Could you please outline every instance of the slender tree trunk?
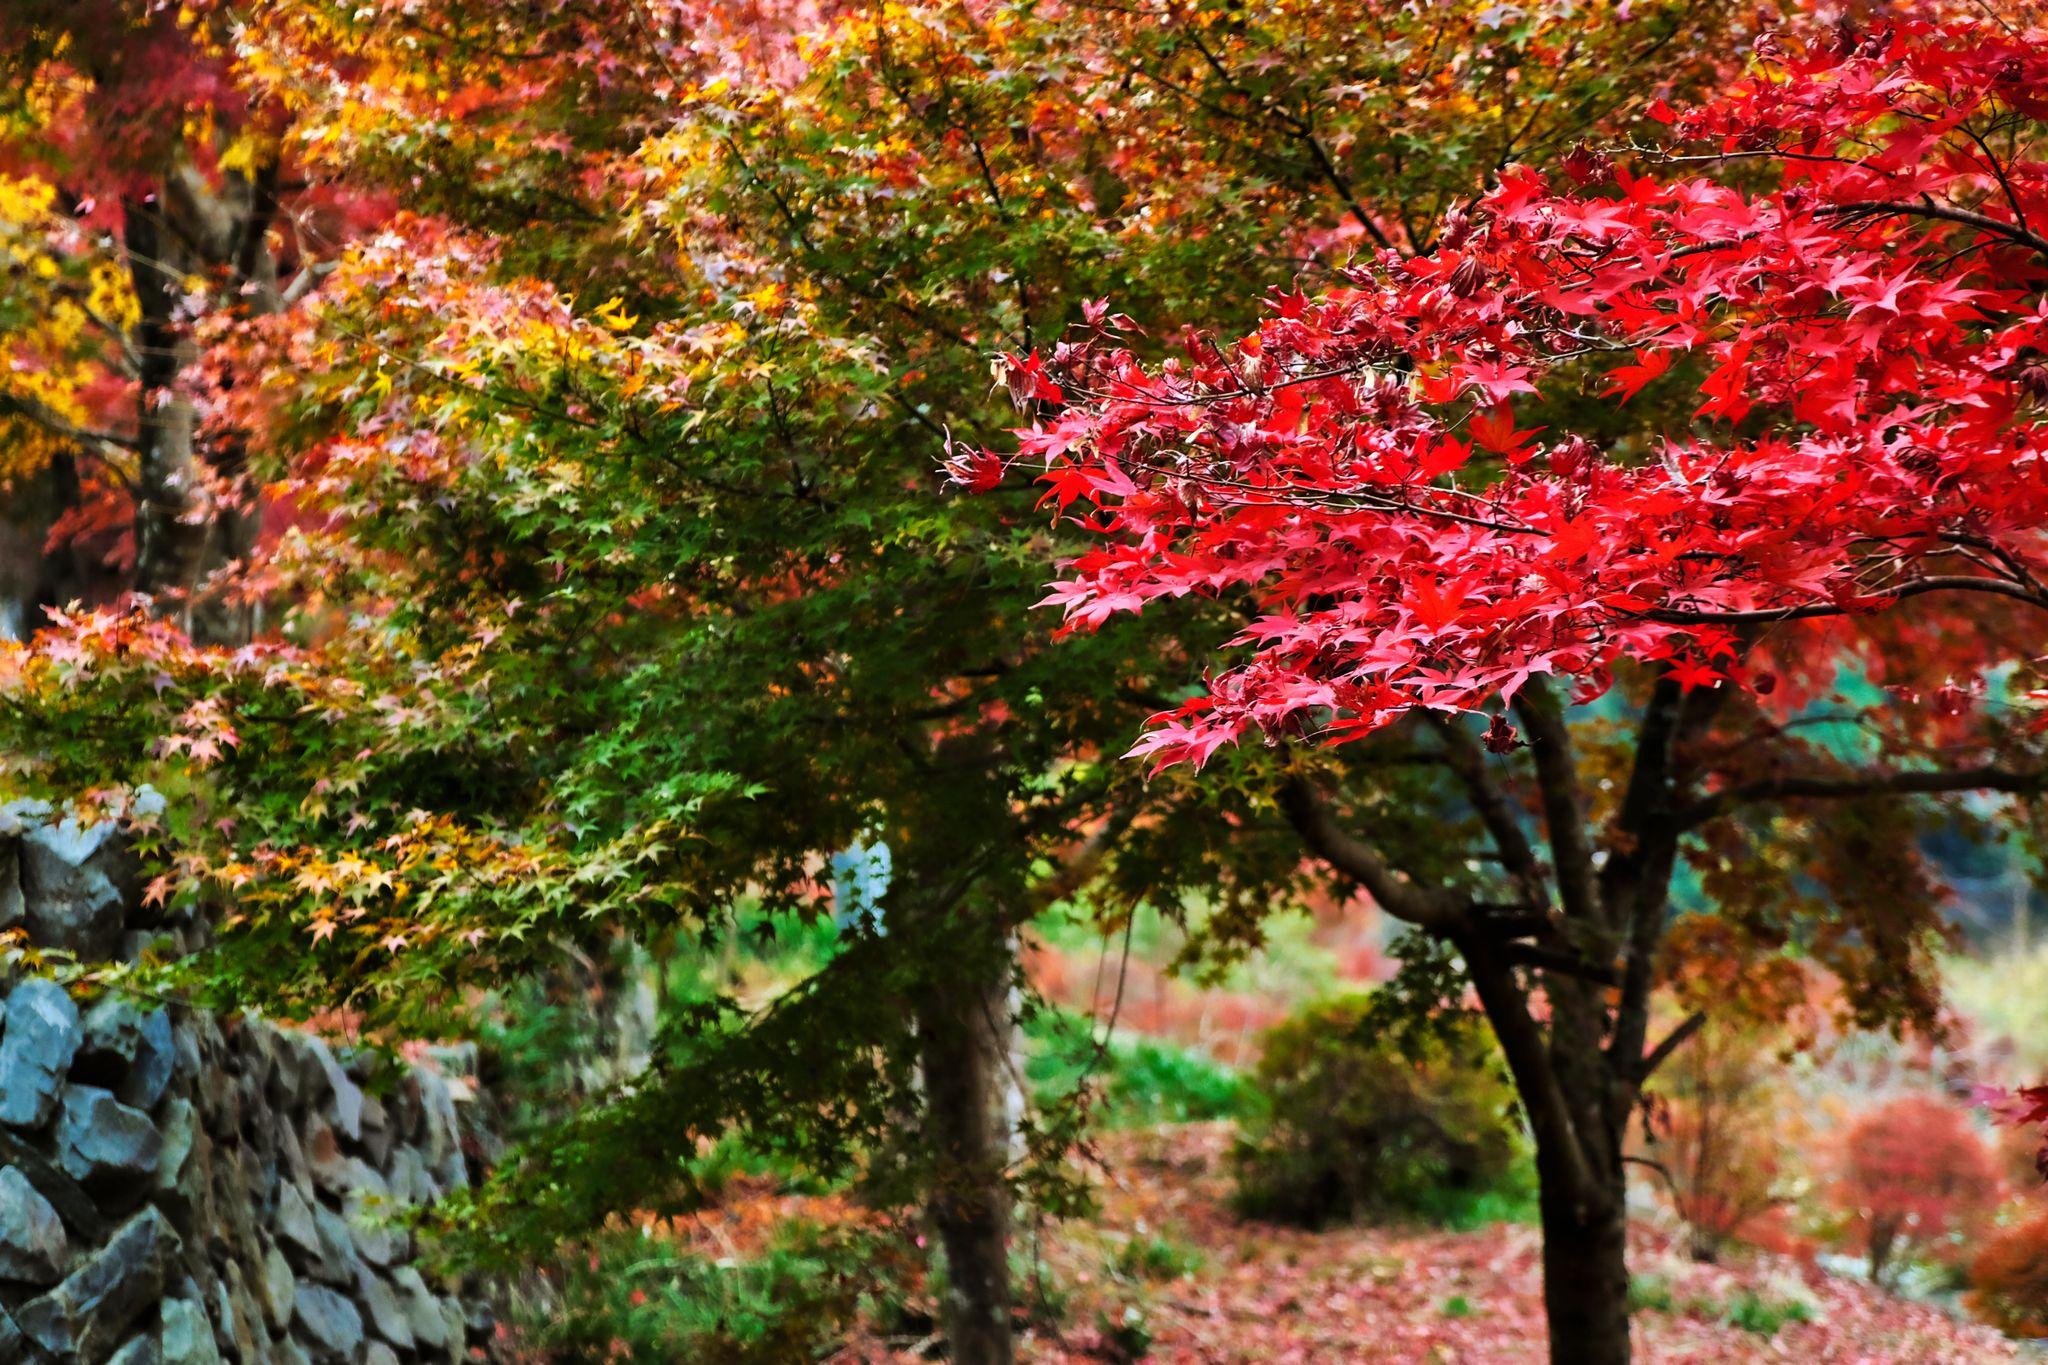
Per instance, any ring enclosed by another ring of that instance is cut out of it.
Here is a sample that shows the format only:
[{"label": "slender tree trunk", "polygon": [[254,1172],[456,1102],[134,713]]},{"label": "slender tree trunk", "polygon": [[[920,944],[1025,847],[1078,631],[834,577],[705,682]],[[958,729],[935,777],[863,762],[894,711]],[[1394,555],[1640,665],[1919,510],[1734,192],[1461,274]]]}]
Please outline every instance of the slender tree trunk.
[{"label": "slender tree trunk", "polygon": [[1894,1248],[1899,1227],[1898,1219],[1890,1216],[1880,1215],[1872,1221],[1868,1246],[1868,1273],[1872,1283],[1887,1284],[1886,1275]]},{"label": "slender tree trunk", "polygon": [[1598,1173],[1603,1184],[1611,1184],[1604,1198],[1587,1204],[1560,1193],[1569,1185],[1538,1150],[1543,1251],[1544,1293],[1551,1365],[1627,1365],[1631,1357],[1626,1246],[1627,1221],[1622,1173],[1618,1165]]},{"label": "slender tree trunk", "polygon": [[194,349],[175,319],[186,275],[198,268],[182,235],[166,228],[164,194],[147,201],[131,200],[126,209],[124,240],[130,256],[130,275],[139,311],[135,345],[140,358],[139,383],[135,587],[141,593],[189,592],[196,585],[209,529],[194,516],[201,483],[194,446],[195,415],[189,400],[176,392],[177,379],[192,359]]},{"label": "slender tree trunk", "polygon": [[[198,413],[179,382],[198,355],[181,313],[187,275],[224,271],[254,309],[270,311],[279,305],[275,261],[264,239],[277,212],[274,166],[253,177],[229,172],[216,189],[182,158],[167,166],[155,195],[129,198],[124,211],[124,239],[139,316],[134,335],[138,364],[136,555],[133,587],[168,608],[199,638],[218,641],[247,637],[246,613],[200,596],[203,579],[226,560],[247,550],[251,527],[240,510],[214,501],[209,485],[217,476],[236,477],[241,469],[208,462],[198,447]],[[230,462],[239,467],[240,453],[228,451]]]},{"label": "slender tree trunk", "polygon": [[982,941],[962,957],[950,979],[935,983],[921,1003],[917,1018],[934,1168],[927,1213],[945,1254],[948,1284],[944,1313],[951,1359],[961,1365],[1009,1365],[1013,1358],[1008,1247],[1011,1199],[1005,1176],[1011,1138],[1002,1103],[1004,1062],[1009,1043],[1010,989],[1006,932],[992,915]]}]

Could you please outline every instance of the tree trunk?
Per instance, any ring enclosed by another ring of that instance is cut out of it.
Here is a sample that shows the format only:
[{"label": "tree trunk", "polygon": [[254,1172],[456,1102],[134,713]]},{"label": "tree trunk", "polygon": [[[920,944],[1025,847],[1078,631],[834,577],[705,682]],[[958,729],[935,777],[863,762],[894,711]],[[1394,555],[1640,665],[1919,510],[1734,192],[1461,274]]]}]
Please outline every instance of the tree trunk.
[{"label": "tree trunk", "polygon": [[1597,1203],[1583,1204],[1563,1193],[1569,1184],[1538,1151],[1543,1249],[1544,1298],[1548,1323],[1549,1357],[1552,1365],[1626,1365],[1630,1361],[1629,1278],[1626,1260],[1627,1222],[1623,1176],[1619,1166],[1597,1173],[1608,1189]]},{"label": "tree trunk", "polygon": [[1886,1284],[1886,1272],[1890,1262],[1900,1224],[1898,1218],[1880,1214],[1872,1219],[1868,1247],[1868,1274],[1873,1283]]},{"label": "tree trunk", "polygon": [[139,357],[134,590],[150,598],[198,638],[217,642],[247,638],[247,612],[201,594],[203,580],[229,558],[248,550],[253,527],[240,509],[215,499],[215,480],[242,472],[207,459],[198,448],[198,410],[180,382],[198,354],[185,318],[186,277],[227,268],[249,307],[269,312],[279,306],[275,260],[265,240],[277,210],[274,166],[253,177],[229,171],[216,189],[182,156],[167,167],[154,194],[129,197],[124,206],[124,241],[138,314],[133,346]]},{"label": "tree trunk", "polygon": [[988,925],[1003,945],[962,955],[950,980],[935,984],[920,1005],[917,1020],[934,1168],[927,1213],[945,1254],[949,1290],[943,1308],[951,1359],[961,1365],[1009,1365],[1013,1358],[1008,1248],[1010,1194],[1005,1178],[1010,1136],[1001,1101],[1010,1018],[1007,937],[993,915]]}]

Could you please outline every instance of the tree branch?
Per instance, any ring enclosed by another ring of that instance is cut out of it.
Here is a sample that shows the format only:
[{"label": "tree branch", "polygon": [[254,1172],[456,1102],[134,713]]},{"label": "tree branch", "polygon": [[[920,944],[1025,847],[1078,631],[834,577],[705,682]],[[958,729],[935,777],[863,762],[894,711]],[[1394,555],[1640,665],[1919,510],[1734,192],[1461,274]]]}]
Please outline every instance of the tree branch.
[{"label": "tree branch", "polygon": [[1705,1011],[1695,1011],[1679,1024],[1642,1058],[1636,1070],[1635,1081],[1638,1087],[1644,1082],[1680,1047],[1700,1030],[1708,1019]]},{"label": "tree branch", "polygon": [[1134,807],[1120,806],[1113,809],[1089,835],[1065,858],[1059,862],[1051,876],[1034,888],[1030,897],[1032,916],[1078,892],[1099,870],[1109,851],[1131,826],[1136,813]]},{"label": "tree branch", "polygon": [[1504,961],[1512,965],[1529,966],[1606,986],[1619,986],[1622,982],[1622,972],[1612,964],[1604,965],[1569,951],[1536,944],[1510,943],[1500,949]]},{"label": "tree branch", "polygon": [[1309,122],[1290,113],[1268,97],[1254,94],[1242,86],[1197,34],[1190,31],[1188,39],[1226,87],[1286,128],[1309,152],[1324,180],[1344,203],[1351,215],[1380,248],[1392,251],[1393,243],[1362,206],[1351,183],[1338,167]]},{"label": "tree branch", "polygon": [[0,414],[19,417],[40,427],[60,438],[101,454],[110,449],[134,453],[141,444],[134,438],[110,432],[86,429],[69,422],[39,400],[22,393],[0,392]]},{"label": "tree branch", "polygon": [[1342,828],[1330,807],[1302,776],[1288,775],[1276,795],[1281,810],[1306,846],[1334,870],[1360,884],[1389,915],[1443,936],[1463,927],[1465,900],[1440,888],[1424,888],[1397,873],[1376,848]]},{"label": "tree branch", "polygon": [[1845,217],[1871,217],[1889,214],[1927,218],[1971,226],[2029,248],[2048,258],[2048,239],[2017,225],[1980,213],[1930,202],[1920,203],[1905,201],[1869,201],[1871,202],[1825,206],[1817,213]]},{"label": "tree branch", "polygon": [[[1819,603],[1793,607],[1737,611],[1658,609],[1640,613],[1640,618],[1667,624],[1761,624],[1851,615],[1856,609],[1833,603]],[[1872,602],[1889,602],[1940,591],[1969,591],[2010,597],[2048,610],[2048,597],[2025,585],[2001,579],[1967,575],[1944,575],[1916,579],[1871,594]]]},{"label": "tree branch", "polygon": [[1604,1196],[1544,1042],[1542,1032],[1528,1011],[1526,995],[1490,946],[1459,935],[1450,940],[1464,958],[1470,978],[1516,1082],[1540,1149],[1558,1161],[1571,1201],[1582,1207],[1596,1206]]},{"label": "tree branch", "polygon": [[1806,799],[1848,799],[1871,795],[1920,795],[1982,790],[2030,794],[2048,789],[2048,770],[2026,770],[1990,765],[1951,769],[1864,770],[1832,775],[1796,774],[1744,784],[1708,796],[1687,806],[1679,815],[1680,823],[1689,829],[1719,816],[1735,806],[1775,800]]},{"label": "tree branch", "polygon": [[1609,1069],[1617,1078],[1616,1094],[1625,1113],[1639,1085],[1637,1076],[1649,1024],[1649,999],[1653,983],[1656,949],[1663,930],[1670,878],[1685,825],[1674,807],[1683,781],[1678,771],[1681,744],[1701,731],[1730,695],[1729,685],[1688,691],[1667,673],[1657,680],[1637,731],[1635,760],[1616,822],[1617,845],[1601,875],[1606,902],[1627,934],[1624,975],[1607,1053]]},{"label": "tree branch", "polygon": [[1528,731],[1539,780],[1541,801],[1558,884],[1559,896],[1567,916],[1591,924],[1604,924],[1592,855],[1578,783],[1575,758],[1568,724],[1549,686],[1533,678],[1517,693],[1513,705]]},{"label": "tree branch", "polygon": [[1532,905],[1544,899],[1544,871],[1527,837],[1516,809],[1488,771],[1485,753],[1475,738],[1456,718],[1428,710],[1424,715],[1443,741],[1445,762],[1459,780],[1501,856],[1502,863],[1519,886],[1523,899]]}]

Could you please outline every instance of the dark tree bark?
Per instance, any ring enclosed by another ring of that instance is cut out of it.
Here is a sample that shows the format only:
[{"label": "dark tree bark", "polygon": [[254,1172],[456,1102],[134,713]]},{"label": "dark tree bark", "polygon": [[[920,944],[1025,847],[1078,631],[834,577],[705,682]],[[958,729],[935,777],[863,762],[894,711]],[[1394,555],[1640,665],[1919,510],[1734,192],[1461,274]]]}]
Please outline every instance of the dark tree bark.
[{"label": "dark tree bark", "polygon": [[71,456],[60,452],[44,470],[5,489],[5,506],[0,511],[0,639],[24,639],[42,623],[46,609],[79,600],[95,606],[117,596],[125,585],[113,582],[108,574],[93,575],[88,558],[76,544],[50,551],[48,537],[58,518],[78,504],[77,474]]},{"label": "dark tree bark", "polygon": [[179,313],[186,276],[224,274],[258,312],[277,307],[276,261],[265,240],[277,211],[274,167],[250,176],[232,171],[215,187],[182,160],[166,169],[156,193],[124,205],[124,243],[139,314],[133,351],[138,358],[136,556],[133,588],[175,615],[199,639],[235,639],[247,632],[239,611],[201,595],[205,576],[248,547],[246,518],[240,510],[210,501],[207,486],[218,476],[237,476],[243,451],[200,451],[196,410],[179,384],[196,353]]},{"label": "dark tree bark", "polygon": [[[1525,687],[1513,707],[1527,741],[1525,794],[1515,793],[1513,769],[1486,756],[1474,734],[1453,720],[1424,718],[1442,742],[1442,768],[1458,785],[1504,872],[1505,899],[1410,876],[1366,834],[1346,827],[1342,783],[1294,769],[1276,792],[1278,805],[1312,854],[1368,891],[1384,912],[1454,946],[1502,1049],[1535,1141],[1544,1247],[1544,1294],[1553,1365],[1625,1365],[1630,1360],[1624,1136],[1646,1077],[1699,1026],[1696,1017],[1653,1046],[1649,1044],[1650,996],[1679,843],[1693,821],[1696,779],[1685,752],[1722,702],[1721,689],[1686,691],[1667,680],[1656,684],[1637,725],[1635,760],[1614,821],[1600,836],[1608,851],[1596,855],[1565,709],[1540,681]],[[1525,809],[1540,816],[1546,859],[1525,827]]]},{"label": "dark tree bark", "polygon": [[1011,1134],[1003,1103],[1010,1036],[1010,995],[1015,979],[1013,921],[1027,903],[1023,893],[1024,846],[989,834],[1015,828],[1005,784],[996,777],[1001,755],[985,736],[963,735],[932,745],[924,737],[907,742],[928,781],[906,804],[894,839],[894,880],[884,899],[889,940],[918,958],[918,972],[909,1005],[915,1029],[923,1097],[923,1132],[917,1136],[926,1166],[924,1200],[928,1224],[944,1255],[948,1287],[942,1310],[950,1357],[963,1365],[1008,1365],[1014,1358],[1008,1254],[1012,1193],[1008,1178]]},{"label": "dark tree bark", "polygon": [[1543,1283],[1550,1359],[1554,1365],[1627,1365],[1631,1358],[1624,1188],[1620,1166],[1600,1173],[1600,1197],[1590,1201],[1575,1200],[1568,1192],[1569,1183],[1539,1149],[1540,1210],[1543,1241]]},{"label": "dark tree bark", "polygon": [[136,420],[138,444],[135,591],[152,596],[192,589],[196,583],[208,529],[195,518],[199,478],[194,449],[195,420],[190,403],[176,392],[177,379],[192,359],[192,348],[175,319],[185,277],[199,266],[184,235],[167,223],[163,194],[126,203],[123,234],[139,316],[135,338],[139,362]]},{"label": "dark tree bark", "polygon": [[1009,1265],[1010,1193],[1006,1177],[1010,1136],[1000,1100],[1009,1041],[1009,977],[1003,927],[992,915],[975,949],[961,957],[962,970],[934,983],[916,1011],[933,1167],[927,1214],[945,1254],[948,1288],[943,1311],[952,1360],[964,1365],[1009,1365],[1013,1358]]},{"label": "dark tree bark", "polygon": [[[2026,768],[1874,769],[1785,774],[1703,795],[1695,744],[1727,700],[1726,688],[1684,689],[1667,678],[1655,682],[1636,727],[1633,762],[1618,808],[1595,845],[1566,713],[1546,685],[1531,682],[1513,702],[1529,752],[1517,766],[1489,759],[1470,730],[1448,717],[1423,717],[1440,741],[1439,768],[1457,783],[1501,870],[1501,882],[1486,892],[1412,876],[1386,849],[1342,818],[1348,798],[1340,772],[1305,764],[1289,769],[1273,795],[1309,853],[1368,891],[1384,912],[1454,946],[1503,1052],[1535,1141],[1544,1245],[1544,1287],[1550,1359],[1560,1365],[1624,1365],[1630,1358],[1623,1137],[1647,1079],[1705,1023],[1697,1012],[1653,1044],[1649,1036],[1652,992],[1680,844],[1690,830],[1743,804],[1977,790],[2041,791],[2048,773]],[[1540,816],[1546,859],[1530,835],[1524,811]],[[1877,1237],[1871,1248],[1874,1268],[1887,1260],[1890,1244]]]},{"label": "dark tree bark", "polygon": [[1896,1215],[1885,1214],[1873,1218],[1868,1241],[1868,1274],[1873,1283],[1884,1284],[1902,1220]]}]

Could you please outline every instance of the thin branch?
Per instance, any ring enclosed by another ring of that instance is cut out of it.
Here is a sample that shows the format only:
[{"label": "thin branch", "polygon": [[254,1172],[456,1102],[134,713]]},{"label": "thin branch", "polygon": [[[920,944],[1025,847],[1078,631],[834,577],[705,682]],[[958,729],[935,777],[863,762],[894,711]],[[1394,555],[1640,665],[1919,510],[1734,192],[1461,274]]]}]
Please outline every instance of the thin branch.
[{"label": "thin branch", "polygon": [[1869,201],[1861,203],[1825,206],[1817,213],[1845,217],[1871,217],[1887,214],[1920,217],[1971,226],[2029,248],[2048,258],[2048,239],[2017,225],[1977,212],[1931,202],[1889,201]]},{"label": "thin branch", "polygon": [[1433,932],[1447,934],[1462,925],[1465,901],[1441,888],[1422,888],[1400,875],[1375,847],[1342,828],[1333,811],[1304,778],[1291,774],[1282,784],[1276,796],[1281,810],[1308,848],[1332,868],[1361,885],[1387,914]]},{"label": "thin branch", "polygon": [[1641,1059],[1635,1077],[1638,1085],[1645,1081],[1687,1041],[1697,1033],[1708,1020],[1705,1011],[1695,1011],[1674,1028]]},{"label": "thin branch", "polygon": [[1698,800],[1679,813],[1680,823],[1688,829],[1716,818],[1735,806],[1775,800],[1812,799],[1849,799],[1873,795],[1919,795],[1977,791],[1994,791],[2025,794],[2048,790],[2048,770],[2024,770],[1992,765],[1952,769],[1866,770],[1837,774],[1795,774],[1739,785]]},{"label": "thin branch", "polygon": [[1568,916],[1590,924],[1604,924],[1592,850],[1578,783],[1572,739],[1561,708],[1547,685],[1533,678],[1517,693],[1512,707],[1527,729],[1538,775],[1541,802],[1557,877],[1559,897]]},{"label": "thin branch", "polygon": [[1428,710],[1424,715],[1444,744],[1443,759],[1459,780],[1501,856],[1502,863],[1517,883],[1526,903],[1536,903],[1543,897],[1544,875],[1540,861],[1529,842],[1516,809],[1489,772],[1483,748],[1458,719]]},{"label": "thin branch", "polygon": [[1290,113],[1267,97],[1252,94],[1241,85],[1196,33],[1189,31],[1189,39],[1204,60],[1227,87],[1292,132],[1309,152],[1321,174],[1361,227],[1381,249],[1394,250],[1393,243],[1362,206],[1353,187],[1337,166],[1310,123]]},{"label": "thin branch", "polygon": [[[1659,609],[1636,614],[1641,618],[1667,624],[1760,624],[1851,615],[1857,608],[1829,603],[1780,608],[1735,611]],[[2033,588],[2006,580],[1968,575],[1951,575],[1916,579],[1871,593],[1873,601],[1892,601],[1943,591],[1978,592],[2013,598],[2048,610],[2048,597]]]}]

